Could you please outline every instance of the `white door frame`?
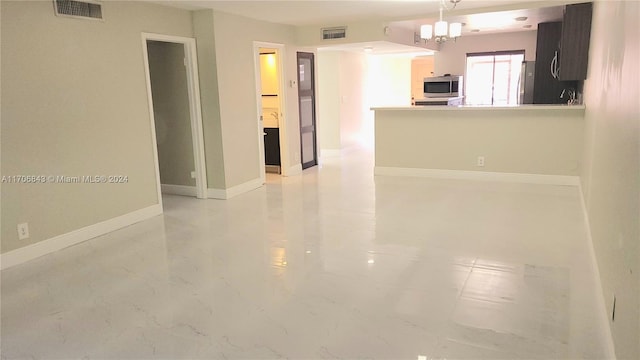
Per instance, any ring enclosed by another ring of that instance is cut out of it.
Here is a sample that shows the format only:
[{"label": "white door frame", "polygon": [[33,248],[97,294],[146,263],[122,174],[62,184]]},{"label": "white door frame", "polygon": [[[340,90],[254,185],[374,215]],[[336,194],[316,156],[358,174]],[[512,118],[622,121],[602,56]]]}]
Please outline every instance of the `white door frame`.
[{"label": "white door frame", "polygon": [[147,44],[147,40],[183,44],[185,52],[185,64],[187,76],[187,83],[189,102],[189,108],[192,136],[194,159],[196,187],[196,197],[200,199],[207,199],[207,178],[204,145],[204,136],[201,111],[200,92],[196,45],[195,39],[191,38],[142,32],[142,39],[144,62],[151,127],[156,178],[156,182],[158,190],[158,201],[162,206],[161,186],[158,157],[157,141],[156,136],[151,85]]},{"label": "white door frame", "polygon": [[276,52],[279,86],[279,105],[280,109],[279,124],[280,155],[281,161],[281,176],[288,176],[290,167],[289,154],[289,144],[287,135],[288,123],[286,109],[287,100],[286,96],[285,67],[285,45],[276,43],[253,41],[256,90],[257,117],[258,125],[259,163],[260,178],[264,184],[266,177],[265,172],[264,135],[264,130],[262,114],[261,77],[260,60],[260,56],[259,52],[260,48],[265,48],[274,49]]}]

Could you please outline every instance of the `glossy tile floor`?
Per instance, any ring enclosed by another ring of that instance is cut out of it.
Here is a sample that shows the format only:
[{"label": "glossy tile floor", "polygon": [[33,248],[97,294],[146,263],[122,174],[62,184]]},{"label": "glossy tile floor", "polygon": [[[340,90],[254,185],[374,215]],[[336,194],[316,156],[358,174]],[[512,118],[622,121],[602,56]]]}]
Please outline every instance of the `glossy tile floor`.
[{"label": "glossy tile floor", "polygon": [[363,359],[436,359],[445,358],[530,359],[603,358],[603,346],[594,298],[596,292],[578,189],[573,187],[372,176],[372,153],[357,151],[328,160],[320,167],[305,171],[303,176],[284,178],[269,175],[267,186],[224,202],[166,195],[163,215],[2,272],[1,301],[2,358],[189,359]]}]

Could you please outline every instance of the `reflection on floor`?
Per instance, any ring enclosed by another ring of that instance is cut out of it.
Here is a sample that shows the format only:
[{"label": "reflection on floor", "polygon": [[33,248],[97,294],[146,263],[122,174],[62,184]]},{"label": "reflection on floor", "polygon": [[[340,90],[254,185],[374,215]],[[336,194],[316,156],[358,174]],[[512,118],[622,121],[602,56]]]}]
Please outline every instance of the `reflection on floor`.
[{"label": "reflection on floor", "polygon": [[166,214],[2,272],[2,358],[110,358],[233,359],[273,358],[316,359],[349,358],[437,359],[444,358],[537,359],[602,358],[604,349],[595,300],[596,292],[578,189],[573,187],[372,176],[372,153],[356,152],[329,159],[298,177],[267,176],[267,186],[226,201],[170,196],[163,198]]}]

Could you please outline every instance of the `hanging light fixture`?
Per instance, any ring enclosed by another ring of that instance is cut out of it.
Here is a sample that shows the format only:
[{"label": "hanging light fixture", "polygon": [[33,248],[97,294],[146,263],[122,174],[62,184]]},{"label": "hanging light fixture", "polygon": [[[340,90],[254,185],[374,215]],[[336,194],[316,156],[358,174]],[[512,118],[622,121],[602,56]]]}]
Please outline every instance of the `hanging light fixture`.
[{"label": "hanging light fixture", "polygon": [[[450,39],[455,39],[460,36],[461,36],[462,24],[457,22],[449,24],[443,20],[443,11],[446,7],[445,0],[441,0],[439,11],[439,21],[437,21],[433,27],[431,24],[422,25],[420,29],[420,38],[429,41],[435,36],[435,42],[440,43],[444,42]],[[453,5],[452,9],[462,0],[449,0]]]}]

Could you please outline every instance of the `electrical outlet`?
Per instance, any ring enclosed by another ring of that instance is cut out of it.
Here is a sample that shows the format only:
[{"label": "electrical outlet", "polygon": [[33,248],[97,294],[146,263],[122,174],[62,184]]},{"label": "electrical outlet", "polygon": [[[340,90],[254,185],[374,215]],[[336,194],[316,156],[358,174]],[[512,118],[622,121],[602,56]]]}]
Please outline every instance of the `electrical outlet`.
[{"label": "electrical outlet", "polygon": [[192,179],[195,179],[196,177],[196,173],[195,171],[191,171],[190,175]]},{"label": "electrical outlet", "polygon": [[482,167],[486,166],[485,165],[485,160],[484,156],[478,156],[477,159],[477,166]]},{"label": "electrical outlet", "polygon": [[17,225],[18,237],[19,240],[29,239],[29,232],[28,223],[22,223]]}]

